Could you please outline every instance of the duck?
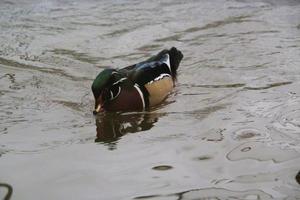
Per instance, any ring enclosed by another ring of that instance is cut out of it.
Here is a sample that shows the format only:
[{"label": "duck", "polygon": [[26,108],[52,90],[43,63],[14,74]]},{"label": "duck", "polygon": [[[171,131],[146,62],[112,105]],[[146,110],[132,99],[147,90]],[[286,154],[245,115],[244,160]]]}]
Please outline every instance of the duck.
[{"label": "duck", "polygon": [[91,87],[95,101],[95,106],[93,114],[95,114],[106,111],[143,111],[162,103],[172,91],[175,85],[177,78],[177,72],[179,65],[183,58],[182,52],[175,47],[163,50],[146,60],[120,69],[106,68],[99,73],[94,80]]}]

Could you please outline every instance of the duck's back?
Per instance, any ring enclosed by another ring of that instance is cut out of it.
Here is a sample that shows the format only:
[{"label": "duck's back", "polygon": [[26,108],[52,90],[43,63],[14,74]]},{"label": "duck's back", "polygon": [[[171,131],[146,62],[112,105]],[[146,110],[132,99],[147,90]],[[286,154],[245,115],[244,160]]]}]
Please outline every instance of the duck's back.
[{"label": "duck's back", "polygon": [[174,86],[174,80],[175,82],[177,72],[176,71],[180,62],[182,58],[182,53],[175,48],[171,48],[170,50],[164,50],[160,52],[156,55],[152,57],[147,60],[125,68],[119,70],[127,74],[128,79],[133,83],[138,85],[143,90],[145,89],[147,94],[144,93],[146,100],[147,98],[150,106],[154,106],[162,102],[168,95],[172,90]]},{"label": "duck's back", "polygon": [[128,78],[134,83],[138,85],[142,88],[145,88],[147,92],[146,98],[148,98],[149,106],[154,106],[158,104],[165,99],[170,92],[171,92],[174,85],[169,59],[169,55],[165,54],[160,60],[148,61],[142,62],[134,65],[127,68],[128,72]]},{"label": "duck's back", "polygon": [[[172,77],[171,69],[169,63],[168,65],[167,60],[158,60],[160,61],[145,62],[139,63],[135,65],[132,69],[129,74],[129,78],[134,82],[140,85],[144,85],[148,83],[152,82],[158,79],[162,78],[162,76],[168,76]],[[168,57],[167,54],[166,57]]]}]

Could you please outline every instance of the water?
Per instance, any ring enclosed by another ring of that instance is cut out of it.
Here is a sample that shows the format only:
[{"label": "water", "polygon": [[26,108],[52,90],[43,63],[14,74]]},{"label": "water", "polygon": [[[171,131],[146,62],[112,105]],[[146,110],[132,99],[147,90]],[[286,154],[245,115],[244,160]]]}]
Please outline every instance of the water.
[{"label": "water", "polygon": [[[33,0],[19,1],[0,1],[0,182],[11,185],[13,189],[12,199],[160,199],[182,199],[186,200],[206,198],[221,199],[295,199],[300,197],[299,185],[295,178],[300,168],[300,20],[300,2],[296,0],[254,0],[179,1],[174,0],[152,1],[73,1],[65,0],[37,1]],[[186,55],[180,67],[177,85],[173,92],[162,105],[148,112],[116,113],[103,114],[96,117],[92,116],[93,100],[90,85],[99,71],[108,66],[119,68],[141,61],[163,49],[175,46]],[[0,198],[4,198],[7,189],[0,186]]]}]

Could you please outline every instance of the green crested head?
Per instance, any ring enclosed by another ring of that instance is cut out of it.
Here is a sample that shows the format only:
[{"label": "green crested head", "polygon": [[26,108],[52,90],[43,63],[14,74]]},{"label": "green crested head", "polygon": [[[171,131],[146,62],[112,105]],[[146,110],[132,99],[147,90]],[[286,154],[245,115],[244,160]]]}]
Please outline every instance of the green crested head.
[{"label": "green crested head", "polygon": [[104,69],[103,71],[99,73],[93,82],[92,87],[92,91],[94,95],[95,99],[97,99],[100,95],[103,90],[108,84],[112,75],[115,70],[111,69]]}]

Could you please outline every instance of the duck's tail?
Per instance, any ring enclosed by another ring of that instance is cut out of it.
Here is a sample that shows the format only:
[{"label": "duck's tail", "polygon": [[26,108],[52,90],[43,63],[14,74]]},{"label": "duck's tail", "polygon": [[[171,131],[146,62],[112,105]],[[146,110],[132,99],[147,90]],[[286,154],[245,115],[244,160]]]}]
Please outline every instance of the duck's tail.
[{"label": "duck's tail", "polygon": [[170,59],[170,63],[172,74],[173,77],[176,78],[177,72],[177,70],[182,59],[183,59],[183,55],[181,51],[174,47],[172,47],[168,52]]},{"label": "duck's tail", "polygon": [[157,55],[153,56],[144,62],[146,62],[159,61],[164,58],[164,57],[167,53],[169,55],[171,71],[173,78],[176,78],[177,72],[177,70],[182,59],[183,59],[183,55],[182,52],[175,47],[170,48],[172,49],[167,49],[160,51]]}]

